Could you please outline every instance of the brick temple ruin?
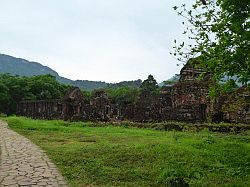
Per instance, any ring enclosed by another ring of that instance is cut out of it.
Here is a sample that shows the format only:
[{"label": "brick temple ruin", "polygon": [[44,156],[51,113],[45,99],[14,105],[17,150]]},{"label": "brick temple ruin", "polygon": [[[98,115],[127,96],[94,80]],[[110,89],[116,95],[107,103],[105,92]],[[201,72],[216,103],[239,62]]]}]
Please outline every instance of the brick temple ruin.
[{"label": "brick temple ruin", "polygon": [[179,82],[173,85],[166,86],[157,94],[152,94],[146,91],[141,92],[138,99],[135,103],[124,106],[120,106],[110,101],[105,91],[96,91],[92,99],[88,101],[85,99],[80,89],[76,87],[71,89],[62,100],[23,101],[19,103],[17,109],[17,114],[34,118],[47,119],[59,119],[77,121],[108,121],[116,119],[121,119],[138,122],[154,122],[174,120],[189,122],[203,122],[209,119],[217,122],[224,121],[238,123],[245,123],[250,124],[250,93],[249,88],[243,87],[228,95],[212,100],[208,96],[208,87],[212,84],[211,75],[200,68],[195,67],[195,65],[190,62],[181,69]]}]

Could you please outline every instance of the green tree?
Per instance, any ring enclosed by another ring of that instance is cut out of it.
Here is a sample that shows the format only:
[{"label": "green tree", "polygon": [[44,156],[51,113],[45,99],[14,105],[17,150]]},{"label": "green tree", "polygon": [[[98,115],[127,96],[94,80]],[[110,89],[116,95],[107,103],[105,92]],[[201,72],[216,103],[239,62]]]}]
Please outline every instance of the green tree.
[{"label": "green tree", "polygon": [[6,86],[1,80],[0,83],[0,113],[7,110],[6,106],[9,104],[11,99],[8,93],[9,91],[9,90]]},{"label": "green tree", "polygon": [[250,63],[249,59],[250,55],[249,51],[250,47],[250,5],[249,0],[197,0],[190,9],[185,3],[179,7],[172,7],[179,13],[177,14],[187,19],[183,23],[186,28],[183,33],[188,36],[190,43],[178,42],[175,39],[175,50],[172,54],[177,57],[178,60],[182,62],[187,62],[188,59],[200,56],[200,61],[202,66],[212,72],[215,80],[219,80],[224,77],[236,77],[238,81],[244,84],[248,84],[250,81]]},{"label": "green tree", "polygon": [[139,90],[140,89],[131,87],[125,86],[124,87],[120,87],[111,89],[107,89],[107,92],[109,97],[113,102],[114,103],[118,104],[122,106],[126,106],[126,105],[134,103],[137,99],[139,94]]},{"label": "green tree", "polygon": [[69,86],[67,86],[58,82],[57,81],[55,77],[51,75],[40,75],[38,76],[30,77],[27,82],[31,93],[35,95],[35,99],[39,100],[54,99],[62,98],[65,94],[66,90],[70,89],[69,88]]},{"label": "green tree", "polygon": [[91,98],[91,91],[83,90],[82,89],[82,93],[84,97],[85,102],[90,102]]},{"label": "green tree", "polygon": [[158,88],[159,88],[158,85],[157,81],[154,79],[153,75],[149,75],[147,79],[143,81],[141,86],[139,87],[143,90],[145,90],[150,92],[153,93],[157,92]]},{"label": "green tree", "polygon": [[30,100],[53,99],[59,99],[63,97],[69,88],[69,86],[58,83],[54,77],[50,75],[46,75],[31,77],[26,77],[12,76],[8,74],[0,75],[0,111],[7,114],[11,114],[15,113],[17,105],[20,101],[26,100]]}]

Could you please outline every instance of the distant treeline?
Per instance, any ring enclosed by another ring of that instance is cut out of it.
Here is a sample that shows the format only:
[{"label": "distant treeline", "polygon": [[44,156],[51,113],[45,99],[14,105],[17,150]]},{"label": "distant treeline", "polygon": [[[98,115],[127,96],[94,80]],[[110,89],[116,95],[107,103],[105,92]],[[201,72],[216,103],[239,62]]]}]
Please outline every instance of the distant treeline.
[{"label": "distant treeline", "polygon": [[139,88],[141,86],[142,82],[142,80],[138,79],[139,80],[129,81],[124,81],[117,83],[108,83],[100,81],[96,81],[82,80],[78,80],[70,82],[69,84],[74,86],[78,87],[87,91],[91,91],[99,89],[117,88],[120,87],[134,87]]},{"label": "distant treeline", "polygon": [[[40,75],[31,77],[19,76],[15,76],[7,74],[2,74],[0,77],[0,113],[11,114],[15,114],[17,105],[20,101],[27,100],[45,100],[60,99],[64,97],[67,92],[72,86],[64,84],[58,82],[54,76],[50,75]],[[108,94],[108,96],[112,102],[121,105],[125,105],[134,103],[138,97],[141,91],[147,90],[153,94],[157,93],[160,89],[156,81],[152,75],[149,75],[147,79],[142,82],[138,81],[136,86],[129,81],[118,84],[113,84],[109,85],[105,88],[101,88]],[[90,91],[82,90],[86,100],[89,101],[94,94],[96,90]]]}]

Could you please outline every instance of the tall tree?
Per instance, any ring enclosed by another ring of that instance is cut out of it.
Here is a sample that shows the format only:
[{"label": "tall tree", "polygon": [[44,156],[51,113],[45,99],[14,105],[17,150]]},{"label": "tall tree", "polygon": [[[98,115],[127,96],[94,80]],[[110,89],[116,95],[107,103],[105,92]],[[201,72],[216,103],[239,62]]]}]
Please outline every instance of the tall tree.
[{"label": "tall tree", "polygon": [[147,79],[143,81],[141,86],[139,87],[143,90],[144,90],[154,93],[152,92],[156,92],[158,88],[158,84],[156,80],[154,79],[153,75],[149,75]]},{"label": "tall tree", "polygon": [[177,14],[187,19],[183,23],[186,28],[183,33],[188,36],[190,43],[178,42],[175,40],[176,45],[174,46],[175,50],[172,54],[176,56],[179,61],[183,62],[187,62],[188,59],[195,57],[200,56],[201,65],[211,71],[217,81],[226,76],[231,77],[237,77],[237,80],[243,84],[249,84],[250,80],[250,34],[250,5],[249,0],[197,0],[192,6],[192,8],[186,8],[188,7],[185,3],[179,7],[172,7],[179,13]]}]

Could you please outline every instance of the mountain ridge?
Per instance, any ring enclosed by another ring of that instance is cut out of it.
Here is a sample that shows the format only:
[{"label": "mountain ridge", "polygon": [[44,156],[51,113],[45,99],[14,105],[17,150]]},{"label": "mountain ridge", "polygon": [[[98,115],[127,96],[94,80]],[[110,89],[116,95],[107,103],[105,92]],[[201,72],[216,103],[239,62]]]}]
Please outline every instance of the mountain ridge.
[{"label": "mountain ridge", "polygon": [[12,75],[26,76],[31,77],[29,76],[44,75],[49,74],[56,77],[57,80],[61,83],[72,85],[72,86],[76,86],[87,91],[91,91],[97,89],[105,88],[109,87],[114,88],[114,87],[123,86],[140,87],[140,86],[142,82],[140,79],[132,81],[124,81],[117,83],[108,83],[101,81],[79,80],[73,80],[60,76],[56,71],[51,68],[47,66],[45,66],[40,63],[26,60],[26,59],[14,57],[9,55],[4,54],[0,54],[0,73],[8,73]]}]

